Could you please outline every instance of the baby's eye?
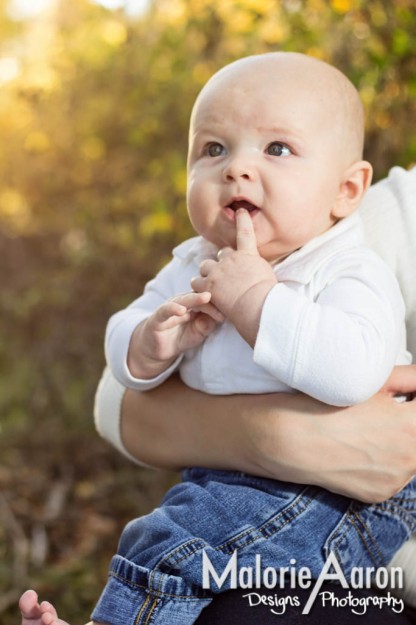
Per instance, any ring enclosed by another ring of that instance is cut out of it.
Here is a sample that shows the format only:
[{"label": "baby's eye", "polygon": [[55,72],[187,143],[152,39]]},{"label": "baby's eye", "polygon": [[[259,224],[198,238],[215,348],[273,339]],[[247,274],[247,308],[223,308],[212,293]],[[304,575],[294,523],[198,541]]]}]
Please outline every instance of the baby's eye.
[{"label": "baby's eye", "polygon": [[213,142],[208,144],[205,148],[205,152],[208,156],[212,157],[216,157],[221,156],[225,153],[225,148],[219,143]]},{"label": "baby's eye", "polygon": [[292,152],[290,148],[286,145],[280,142],[273,142],[267,146],[266,152],[271,155],[274,156],[288,156],[292,154]]}]

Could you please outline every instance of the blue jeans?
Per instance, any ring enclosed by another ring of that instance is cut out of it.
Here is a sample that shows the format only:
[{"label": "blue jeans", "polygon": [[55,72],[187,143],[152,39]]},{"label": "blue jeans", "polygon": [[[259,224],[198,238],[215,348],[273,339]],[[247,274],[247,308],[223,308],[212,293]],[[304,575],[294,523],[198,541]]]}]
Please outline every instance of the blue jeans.
[{"label": "blue jeans", "polygon": [[416,479],[396,496],[380,504],[366,505],[319,488],[259,478],[240,473],[192,468],[184,472],[183,481],[168,491],[159,507],[149,514],[129,523],[122,533],[117,555],[112,559],[108,582],[92,615],[94,620],[115,625],[187,625],[194,623],[200,613],[210,602],[214,593],[230,589],[231,576],[226,577],[220,589],[214,582],[209,590],[203,588],[203,552],[219,576],[226,568],[233,553],[237,551],[239,571],[242,567],[255,568],[256,557],[261,556],[261,568],[290,567],[295,558],[297,567],[308,567],[314,579],[318,576],[330,552],[335,554],[347,579],[353,567],[384,567],[403,543],[416,531]]}]

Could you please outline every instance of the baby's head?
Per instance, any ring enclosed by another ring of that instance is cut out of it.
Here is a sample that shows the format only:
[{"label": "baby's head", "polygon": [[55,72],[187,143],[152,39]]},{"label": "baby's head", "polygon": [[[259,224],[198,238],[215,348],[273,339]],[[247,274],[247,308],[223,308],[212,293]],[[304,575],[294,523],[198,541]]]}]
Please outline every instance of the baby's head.
[{"label": "baby's head", "polygon": [[355,210],[371,180],[371,166],[362,159],[364,128],[364,115],[358,93],[350,81],[337,69],[317,59],[296,53],[272,53],[243,58],[223,68],[210,79],[197,98],[191,117],[188,163],[188,211],[195,229],[206,238],[221,247],[235,244],[235,210],[241,206],[250,209],[260,254],[270,262],[277,262]]}]

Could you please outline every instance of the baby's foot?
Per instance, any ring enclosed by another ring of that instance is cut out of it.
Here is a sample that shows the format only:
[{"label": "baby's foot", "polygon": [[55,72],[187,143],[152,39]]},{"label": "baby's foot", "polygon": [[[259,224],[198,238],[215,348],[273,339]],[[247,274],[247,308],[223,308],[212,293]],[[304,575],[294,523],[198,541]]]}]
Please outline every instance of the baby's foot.
[{"label": "baby's foot", "polygon": [[58,618],[55,608],[49,602],[43,601],[40,605],[38,602],[38,597],[35,591],[31,590],[27,590],[21,597],[19,601],[19,607],[21,611],[22,617],[21,625],[68,625],[66,622]]}]

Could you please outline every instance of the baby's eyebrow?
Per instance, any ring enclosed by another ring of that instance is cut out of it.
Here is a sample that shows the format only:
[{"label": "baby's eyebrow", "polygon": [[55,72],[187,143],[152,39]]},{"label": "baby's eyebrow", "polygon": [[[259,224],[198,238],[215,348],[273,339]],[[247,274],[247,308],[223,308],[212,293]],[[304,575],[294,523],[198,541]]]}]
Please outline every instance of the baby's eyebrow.
[{"label": "baby's eyebrow", "polygon": [[290,127],[282,126],[259,126],[255,129],[263,135],[269,137],[273,140],[278,140],[287,143],[291,144],[295,147],[301,147],[303,134],[301,129],[294,128],[292,124]]},{"label": "baby's eyebrow", "polygon": [[194,143],[198,143],[198,144],[210,142],[214,142],[223,143],[225,140],[223,133],[215,132],[215,130],[208,127],[204,127],[200,128],[197,128],[192,131],[189,136],[190,140]]},{"label": "baby's eyebrow", "polygon": [[293,127],[293,123],[289,126],[284,125],[257,126],[256,130],[263,133],[267,133],[297,138],[302,134],[300,129]]},{"label": "baby's eyebrow", "polygon": [[224,127],[218,121],[217,123],[213,121],[214,122],[205,122],[202,124],[194,125],[192,128],[193,134],[204,134],[202,133],[210,134],[220,132],[220,130],[224,131]]}]

